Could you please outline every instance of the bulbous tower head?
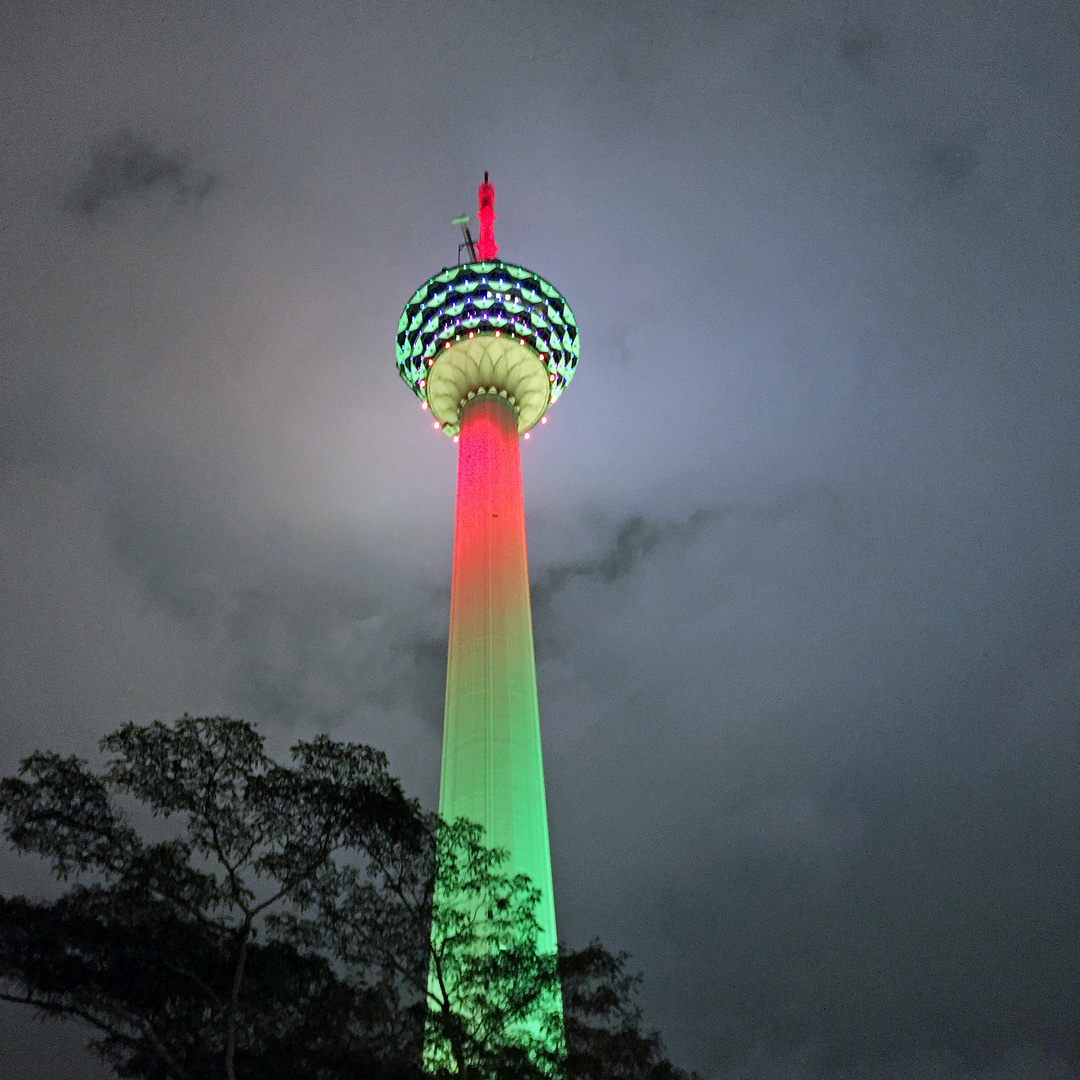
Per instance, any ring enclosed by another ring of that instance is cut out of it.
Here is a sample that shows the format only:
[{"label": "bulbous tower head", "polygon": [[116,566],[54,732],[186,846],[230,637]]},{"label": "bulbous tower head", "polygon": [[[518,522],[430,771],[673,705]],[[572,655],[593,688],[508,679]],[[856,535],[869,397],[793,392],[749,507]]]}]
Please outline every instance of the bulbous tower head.
[{"label": "bulbous tower head", "polygon": [[[553,286],[534,272],[493,258],[461,264],[445,269],[416,290],[402,313],[397,333],[397,364],[400,375],[449,437],[458,433],[462,408],[476,396],[491,394],[505,399],[515,410],[519,435],[533,427],[571,381],[578,359],[578,330],[569,304]],[[492,225],[494,192],[486,177],[480,192],[482,218],[480,235],[494,247]]]}]

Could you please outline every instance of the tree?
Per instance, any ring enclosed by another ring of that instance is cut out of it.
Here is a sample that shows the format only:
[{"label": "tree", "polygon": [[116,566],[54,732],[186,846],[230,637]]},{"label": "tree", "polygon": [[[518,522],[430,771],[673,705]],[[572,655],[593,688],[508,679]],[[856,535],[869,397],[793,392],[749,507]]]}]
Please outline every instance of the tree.
[{"label": "tree", "polygon": [[689,1074],[675,1066],[665,1056],[659,1033],[641,1031],[642,1013],[634,1000],[643,978],[626,972],[627,953],[611,954],[596,940],[582,950],[561,952],[559,966],[565,1014],[566,1061],[565,1066],[567,1080],[696,1080],[696,1074]]},{"label": "tree", "polygon": [[[100,774],[76,758],[37,751],[23,762],[18,776],[0,781],[0,817],[15,848],[44,857],[69,888],[53,902],[0,897],[0,998],[32,1006],[43,1015],[80,1018],[96,1032],[91,1043],[121,1076],[165,1080],[221,1077],[227,1080],[416,1080],[425,1073],[483,1080],[678,1080],[682,1075],[663,1058],[658,1036],[642,1034],[624,956],[613,957],[597,945],[556,958],[536,954],[536,893],[527,878],[503,873],[505,853],[484,847],[480,827],[464,822],[444,824],[405,797],[377,750],[318,738],[294,746],[291,766],[273,762],[254,728],[240,720],[185,717],[173,724],[127,725],[101,742],[111,759]],[[120,806],[150,814],[140,836]],[[556,1005],[561,990],[566,1008],[565,1045]]]},{"label": "tree", "polygon": [[[421,1039],[422,1023],[414,1019],[411,1032],[370,970],[355,970],[344,980],[328,960],[272,933],[271,916],[304,907],[324,876],[333,874],[339,858],[389,844],[418,843],[423,817],[387,773],[384,757],[372,749],[320,738],[294,746],[292,767],[274,763],[251,725],[228,718],[184,718],[174,724],[126,725],[101,743],[115,755],[101,776],[77,759],[38,751],[23,762],[19,777],[0,781],[0,810],[6,819],[5,833],[16,848],[50,859],[57,877],[76,884],[52,904],[5,898],[0,909],[0,995],[52,1015],[78,1016],[98,1031],[94,1045],[122,1076],[170,1077],[343,1076],[346,1059],[364,1062],[369,1075],[394,1075]],[[117,804],[125,796],[139,801],[156,817],[181,819],[181,833],[150,842],[139,836]],[[320,1018],[336,1017],[331,1031]]]},{"label": "tree", "polygon": [[425,830],[423,845],[402,844],[394,837],[369,851],[368,867],[342,866],[320,880],[318,898],[303,915],[278,919],[277,926],[305,947],[333,957],[347,969],[377,962],[386,974],[385,983],[398,980],[413,998],[426,1001],[425,1067],[431,1074],[528,1080],[562,1076],[564,1054],[558,958],[537,953],[539,927],[534,913],[540,896],[525,875],[509,876],[501,871],[507,853],[484,846],[481,827],[465,820]]}]

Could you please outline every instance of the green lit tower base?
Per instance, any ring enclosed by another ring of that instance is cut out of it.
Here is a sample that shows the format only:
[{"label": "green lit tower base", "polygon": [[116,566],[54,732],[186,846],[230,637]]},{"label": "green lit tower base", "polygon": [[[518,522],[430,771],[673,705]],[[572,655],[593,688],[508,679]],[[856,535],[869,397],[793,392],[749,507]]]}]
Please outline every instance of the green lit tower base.
[{"label": "green lit tower base", "polygon": [[557,947],[529,594],[519,437],[527,438],[572,378],[578,355],[578,330],[567,302],[550,284],[531,271],[495,259],[493,191],[486,178],[480,189],[480,239],[475,248],[465,230],[471,261],[446,269],[419,288],[402,313],[397,340],[397,364],[402,377],[432,416],[432,424],[459,445],[449,644],[439,814],[447,821],[466,818],[484,826],[486,845],[508,850],[510,874],[526,873],[542,896],[536,915],[541,926],[540,951],[553,954]]}]

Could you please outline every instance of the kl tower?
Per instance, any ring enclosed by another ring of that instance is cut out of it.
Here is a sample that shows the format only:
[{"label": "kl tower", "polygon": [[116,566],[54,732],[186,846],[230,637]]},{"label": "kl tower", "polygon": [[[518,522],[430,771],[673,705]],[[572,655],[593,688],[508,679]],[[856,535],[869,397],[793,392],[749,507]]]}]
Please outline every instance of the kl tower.
[{"label": "kl tower", "polygon": [[498,260],[494,234],[494,190],[486,174],[479,188],[479,240],[474,246],[466,224],[464,231],[470,261],[443,270],[418,288],[402,312],[397,335],[397,364],[400,375],[432,417],[432,425],[458,444],[458,460],[449,639],[439,810],[444,821],[466,818],[483,826],[485,844],[509,851],[508,874],[526,873],[540,893],[538,950],[553,955],[557,946],[534,657],[519,446],[571,381],[578,358],[578,330],[568,303],[552,285],[532,271]]}]

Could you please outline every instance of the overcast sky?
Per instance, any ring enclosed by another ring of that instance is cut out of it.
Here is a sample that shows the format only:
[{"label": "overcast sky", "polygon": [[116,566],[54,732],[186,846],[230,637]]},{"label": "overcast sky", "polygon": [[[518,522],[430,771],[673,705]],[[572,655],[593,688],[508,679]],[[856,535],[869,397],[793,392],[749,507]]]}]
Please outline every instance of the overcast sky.
[{"label": "overcast sky", "polygon": [[[453,217],[471,210],[485,168],[495,184],[501,256],[545,275],[568,297],[582,331],[579,372],[542,431],[522,448],[556,901],[561,937],[630,951],[645,974],[645,1010],[677,1061],[713,1080],[1075,1080],[1080,1074],[1078,702],[1080,693],[1080,20],[1073,2],[835,2],[413,3],[3,0],[0,33],[0,590],[0,774],[37,746],[87,755],[119,723],[216,712],[257,720],[275,753],[317,732],[379,745],[413,794],[437,803],[456,448],[432,428],[394,369],[396,320],[415,287],[457,256]],[[11,1006],[0,1012],[0,1078],[105,1076],[74,1026],[40,1025]],[[2,852],[4,892],[45,889],[39,867]]]}]

